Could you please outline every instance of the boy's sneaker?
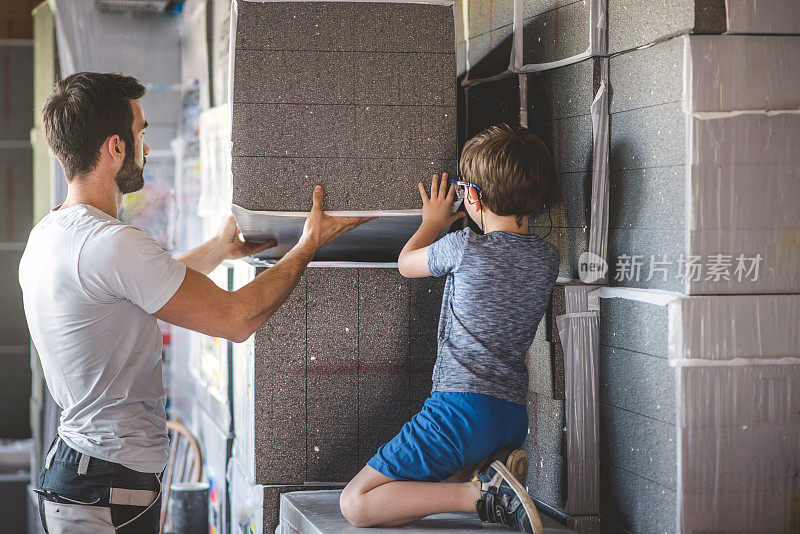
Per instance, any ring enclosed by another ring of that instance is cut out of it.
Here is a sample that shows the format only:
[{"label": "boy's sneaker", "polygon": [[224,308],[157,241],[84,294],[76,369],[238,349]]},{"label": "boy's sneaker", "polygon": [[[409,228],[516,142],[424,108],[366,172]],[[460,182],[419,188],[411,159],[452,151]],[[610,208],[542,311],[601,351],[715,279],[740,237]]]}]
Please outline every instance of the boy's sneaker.
[{"label": "boy's sneaker", "polygon": [[483,473],[487,474],[489,479],[493,477],[494,471],[491,467],[492,463],[497,460],[504,464],[509,472],[523,485],[527,482],[527,477],[529,464],[529,460],[527,452],[521,449],[517,449],[512,445],[507,445],[494,452],[485,462],[479,470],[479,474]]},{"label": "boy's sneaker", "polygon": [[476,509],[481,520],[485,522],[502,524],[508,527],[516,528],[528,534],[542,534],[543,529],[540,517],[534,503],[527,491],[509,471],[502,462],[495,460],[487,470],[480,473],[477,477],[481,484],[481,497],[476,502]]}]

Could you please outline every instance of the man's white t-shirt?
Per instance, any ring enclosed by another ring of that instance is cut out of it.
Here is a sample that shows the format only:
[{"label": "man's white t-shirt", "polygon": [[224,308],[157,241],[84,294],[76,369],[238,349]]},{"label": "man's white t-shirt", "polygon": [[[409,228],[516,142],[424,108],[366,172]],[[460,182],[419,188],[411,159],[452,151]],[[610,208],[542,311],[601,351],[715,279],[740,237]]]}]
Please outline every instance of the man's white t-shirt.
[{"label": "man's white t-shirt", "polygon": [[54,400],[63,409],[58,434],[71,448],[90,456],[121,464],[136,471],[156,473],[163,470],[169,457],[161,360],[162,339],[156,320],[151,314],[162,308],[175,293],[184,279],[186,266],[173,258],[145,233],[89,205],[77,205],[52,211],[35,226],[31,233],[20,264],[19,277],[30,334],[40,356],[46,382]]}]

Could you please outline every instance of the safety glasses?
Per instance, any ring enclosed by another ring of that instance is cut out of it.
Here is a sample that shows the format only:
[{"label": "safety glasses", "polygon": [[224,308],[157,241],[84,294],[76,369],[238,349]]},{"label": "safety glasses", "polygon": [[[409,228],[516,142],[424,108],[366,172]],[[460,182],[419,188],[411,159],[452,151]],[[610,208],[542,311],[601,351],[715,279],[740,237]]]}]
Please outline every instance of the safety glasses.
[{"label": "safety glasses", "polygon": [[[457,198],[462,200],[466,198],[467,202],[474,204],[480,200],[482,196],[482,190],[476,185],[466,181],[459,179],[463,178],[460,174],[455,177],[450,179],[450,182],[455,185],[461,187],[456,192]],[[471,188],[470,187],[475,189],[478,194],[478,198],[474,200],[465,194],[467,188]]]}]

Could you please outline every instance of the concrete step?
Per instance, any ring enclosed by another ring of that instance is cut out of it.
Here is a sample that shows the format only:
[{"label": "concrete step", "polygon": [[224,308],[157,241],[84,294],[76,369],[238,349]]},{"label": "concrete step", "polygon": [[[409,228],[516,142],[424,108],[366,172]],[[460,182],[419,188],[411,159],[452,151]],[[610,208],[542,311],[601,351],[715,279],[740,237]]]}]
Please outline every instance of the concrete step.
[{"label": "concrete step", "polygon": [[[281,496],[280,513],[280,523],[275,534],[355,534],[364,532],[364,529],[351,526],[340,512],[339,503],[340,490],[321,490],[319,491],[303,491],[286,493]],[[411,534],[435,531],[438,534],[460,534],[501,532],[506,533],[513,531],[501,525],[495,525],[481,522],[476,514],[462,513],[445,513],[432,515],[402,527],[369,529],[370,534],[387,534],[400,533]],[[549,517],[541,515],[545,534],[575,534],[575,531],[564,526]]]}]

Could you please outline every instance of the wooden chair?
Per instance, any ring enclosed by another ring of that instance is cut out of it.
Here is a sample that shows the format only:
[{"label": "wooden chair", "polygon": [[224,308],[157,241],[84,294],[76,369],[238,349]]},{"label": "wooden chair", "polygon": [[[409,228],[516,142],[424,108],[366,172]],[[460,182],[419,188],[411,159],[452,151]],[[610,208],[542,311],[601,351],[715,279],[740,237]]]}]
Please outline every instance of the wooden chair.
[{"label": "wooden chair", "polygon": [[202,478],[202,466],[203,462],[201,450],[197,440],[186,426],[176,421],[169,420],[167,424],[171,443],[169,460],[162,486],[162,505],[160,519],[160,532],[163,533],[170,496],[171,484],[179,482],[200,482]]}]

